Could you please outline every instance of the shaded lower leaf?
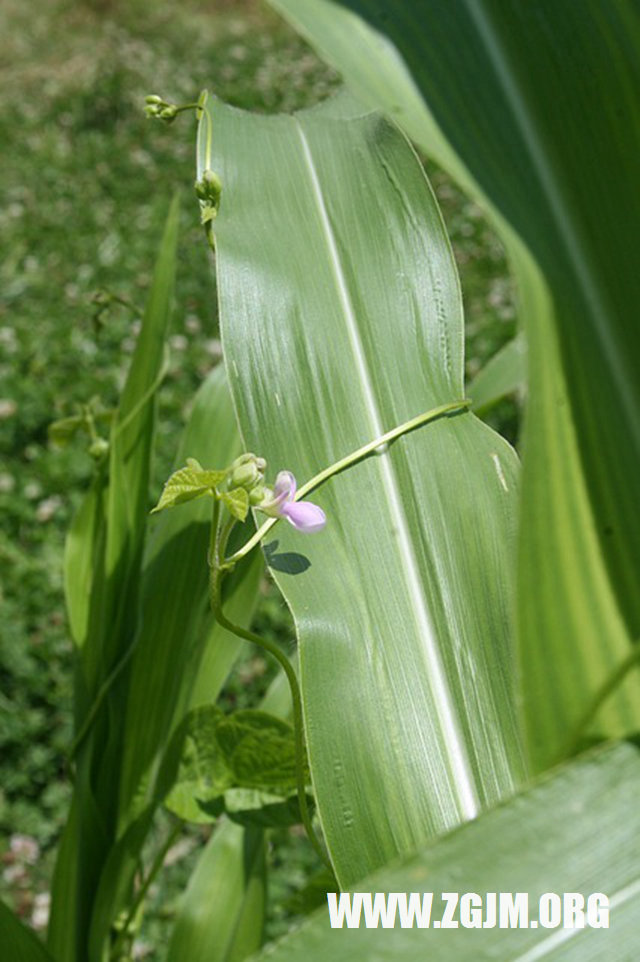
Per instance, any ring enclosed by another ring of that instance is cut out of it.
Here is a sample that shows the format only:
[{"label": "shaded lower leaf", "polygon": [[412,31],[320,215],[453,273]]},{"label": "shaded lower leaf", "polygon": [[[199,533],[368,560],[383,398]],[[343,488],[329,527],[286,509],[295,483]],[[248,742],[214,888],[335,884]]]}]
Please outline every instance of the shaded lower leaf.
[{"label": "shaded lower leaf", "polygon": [[203,815],[203,805],[221,796],[225,790],[233,784],[233,776],[228,764],[228,760],[220,750],[216,737],[217,726],[223,715],[222,710],[214,706],[205,706],[194,710],[188,714],[174,736],[174,741],[181,744],[181,758],[175,782],[165,801],[166,807],[183,820],[197,823],[211,821],[209,817]]},{"label": "shaded lower leaf", "polygon": [[33,931],[25,926],[8,908],[4,903],[0,901],[0,945],[4,958],[11,962],[55,962],[54,958],[48,951]]},{"label": "shaded lower leaf", "polygon": [[[293,791],[285,797],[264,791],[238,788],[226,791],[222,798],[220,810],[227,814],[230,819],[240,825],[267,828],[282,828],[301,824],[302,820],[297,793]],[[313,797],[308,796],[307,803],[312,814],[314,806]]]},{"label": "shaded lower leaf", "polygon": [[473,409],[477,412],[485,410],[506,395],[517,391],[522,392],[527,384],[527,349],[526,340],[523,334],[518,334],[489,360],[467,387],[467,393],[473,403]]},{"label": "shaded lower leaf", "polygon": [[248,831],[224,819],[216,828],[199,860],[180,905],[178,917],[169,945],[167,962],[239,962],[258,948],[261,944],[264,921],[266,893],[265,878],[265,845],[263,832],[259,830]]},{"label": "shaded lower leaf", "polygon": [[[181,758],[174,784],[165,801],[166,807],[184,820],[199,823],[210,822],[225,810],[229,815],[246,810],[254,811],[260,807],[263,793],[267,793],[264,805],[291,808],[283,800],[296,787],[294,735],[292,725],[263,711],[243,710],[227,715],[215,706],[202,706],[191,711],[175,733],[173,742],[181,747]],[[254,820],[254,824],[272,824],[267,821]]]},{"label": "shaded lower leaf", "polygon": [[283,794],[296,786],[294,732],[291,724],[266,712],[258,710],[241,710],[225,717],[218,725],[216,735],[219,747],[224,754],[233,773],[236,786],[276,792]]}]

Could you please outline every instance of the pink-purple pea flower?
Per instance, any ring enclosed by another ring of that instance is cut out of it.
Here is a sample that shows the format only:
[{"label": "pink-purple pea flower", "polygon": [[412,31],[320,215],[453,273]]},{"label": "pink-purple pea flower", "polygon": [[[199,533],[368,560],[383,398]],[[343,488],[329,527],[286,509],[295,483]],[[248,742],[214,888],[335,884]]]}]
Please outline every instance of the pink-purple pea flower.
[{"label": "pink-purple pea flower", "polygon": [[297,487],[296,479],[290,471],[282,471],[277,474],[272,497],[266,497],[258,507],[268,515],[284,518],[298,530],[305,533],[313,533],[321,530],[326,525],[326,517],[324,511],[318,506],[311,502],[294,500]]}]

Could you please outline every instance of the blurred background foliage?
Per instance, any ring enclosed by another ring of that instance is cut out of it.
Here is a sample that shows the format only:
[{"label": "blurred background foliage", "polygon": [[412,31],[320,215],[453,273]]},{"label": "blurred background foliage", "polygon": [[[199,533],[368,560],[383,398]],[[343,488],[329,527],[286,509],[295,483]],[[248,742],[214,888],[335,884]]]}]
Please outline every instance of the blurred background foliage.
[{"label": "blurred background foliage", "polygon": [[[61,558],[65,530],[93,467],[84,445],[78,440],[62,450],[48,444],[47,426],[97,395],[106,407],[115,404],[135,341],[138,307],[143,303],[163,221],[173,189],[184,186],[176,303],[170,340],[171,368],[160,394],[156,493],[171,464],[178,434],[196,387],[220,357],[214,277],[191,191],[194,177],[194,119],[187,113],[169,127],[145,119],[142,101],[151,91],[175,102],[191,102],[204,85],[232,104],[257,111],[297,110],[327,97],[340,81],[285,24],[257,0],[189,0],[175,2],[47,0],[4,0],[0,8],[0,142],[2,146],[0,304],[0,553],[2,620],[0,627],[0,896],[38,929],[46,924],[48,883],[54,847],[64,820],[71,789],[64,756],[71,737],[71,651],[62,599]],[[442,171],[428,165],[460,268],[467,320],[467,372],[471,377],[515,331],[514,296],[503,249],[476,205],[461,196]],[[290,900],[315,864],[315,857],[295,831],[273,836],[269,936],[280,934],[297,908]],[[183,887],[203,836],[194,830],[178,843],[158,889],[147,929],[150,945]],[[249,652],[222,696],[224,708],[256,704],[274,671],[257,652]],[[290,645],[290,618],[274,589],[267,583],[254,628]],[[519,411],[515,400],[505,400],[490,413],[492,425],[516,442]],[[105,309],[95,298],[101,290],[121,298]]]}]

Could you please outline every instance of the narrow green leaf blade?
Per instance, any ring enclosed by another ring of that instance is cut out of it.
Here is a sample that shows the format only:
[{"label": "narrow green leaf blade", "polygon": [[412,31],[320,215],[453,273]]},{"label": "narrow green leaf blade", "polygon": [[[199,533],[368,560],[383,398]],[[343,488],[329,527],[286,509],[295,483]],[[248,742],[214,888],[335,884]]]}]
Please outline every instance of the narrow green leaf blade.
[{"label": "narrow green leaf blade", "polygon": [[54,962],[54,958],[40,941],[34,932],[23,925],[4,903],[0,901],[0,945],[2,949],[4,958],[13,962]]},{"label": "narrow green leaf blade", "polygon": [[130,645],[135,629],[136,607],[149,508],[149,484],[151,457],[155,428],[155,394],[162,380],[166,348],[165,344],[172,305],[179,221],[179,201],[177,195],[170,206],[139,335],[110,436],[107,539],[105,549],[105,576],[108,589],[107,608],[103,614],[108,624],[96,656],[103,665],[109,666]]},{"label": "narrow green leaf blade", "polygon": [[[120,794],[121,826],[132,817],[137,807],[153,796],[153,784],[159,759],[175,727],[193,705],[214,702],[243,642],[214,625],[208,609],[208,573],[207,558],[212,500],[201,499],[164,513],[152,521],[153,528],[145,557],[142,590],[142,625],[136,644],[126,718]],[[240,451],[240,443],[224,369],[220,366],[211,373],[198,392],[176,461],[182,465],[192,456],[203,464],[229,464]],[[262,567],[261,559],[256,556],[229,578],[227,603],[229,616],[244,624],[250,620],[255,604]]]},{"label": "narrow green leaf blade", "polygon": [[71,635],[77,647],[81,649],[86,642],[90,626],[91,605],[96,603],[96,596],[100,589],[100,573],[104,548],[105,528],[105,508],[104,499],[107,481],[106,471],[102,468],[97,474],[74,516],[65,541],[64,566],[64,578],[65,600]]},{"label": "narrow green leaf blade", "polygon": [[[436,422],[397,441],[390,450],[339,475],[313,495],[329,518],[325,532],[305,538],[281,524],[269,548],[274,569],[279,556],[303,556],[298,575],[277,575],[300,631],[302,681],[311,770],[323,827],[340,880],[344,883],[469,817],[516,789],[522,770],[514,700],[511,627],[513,544],[518,466],[510,446],[469,414]],[[380,117],[344,98],[297,117],[254,118],[216,103],[203,113],[199,142],[199,167],[217,170],[224,185],[215,231],[223,342],[241,427],[249,448],[266,457],[272,469],[289,468],[301,483],[319,470],[421,412],[462,397],[462,315],[457,276],[440,216],[419,164],[405,140]]]},{"label": "narrow green leaf blade", "polygon": [[[215,700],[243,643],[213,624],[208,608],[208,550],[211,503],[209,499],[188,504],[153,519],[142,575],[140,628],[134,644],[123,726],[122,753],[118,760],[119,786],[118,842],[113,846],[101,876],[99,897],[95,904],[91,928],[92,944],[96,953],[107,938],[111,922],[126,900],[155,809],[165,795],[162,761],[176,726],[192,706]],[[194,455],[204,464],[229,464],[239,452],[240,443],[223,367],[212,371],[198,393],[175,460],[181,465]],[[227,609],[235,620],[246,625],[254,609],[262,568],[261,558],[255,557],[237,568],[227,586]]]},{"label": "narrow green leaf blade", "polygon": [[191,877],[169,945],[167,962],[240,962],[261,946],[264,919],[266,893],[265,878],[265,847],[264,834],[261,829],[246,830],[225,820],[215,830],[200,859],[196,870]]},{"label": "narrow green leaf blade", "polygon": [[487,409],[506,395],[517,391],[521,392],[525,389],[527,378],[526,365],[527,349],[524,334],[518,334],[490,359],[468,386],[467,392],[473,403],[473,409],[478,412]]}]

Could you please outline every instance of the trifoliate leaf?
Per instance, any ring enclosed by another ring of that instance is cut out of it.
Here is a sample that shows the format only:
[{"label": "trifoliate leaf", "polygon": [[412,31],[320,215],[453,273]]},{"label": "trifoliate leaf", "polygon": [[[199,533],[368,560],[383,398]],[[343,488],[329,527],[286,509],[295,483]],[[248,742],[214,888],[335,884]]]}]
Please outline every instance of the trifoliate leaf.
[{"label": "trifoliate leaf", "polygon": [[234,776],[234,785],[284,795],[296,788],[294,731],[290,724],[279,718],[258,710],[240,710],[221,719],[216,730],[217,741]]},{"label": "trifoliate leaf", "polygon": [[208,813],[203,806],[221,796],[225,790],[234,784],[234,778],[224,755],[220,750],[216,736],[217,726],[224,717],[222,710],[214,706],[203,706],[189,712],[181,725],[176,737],[182,739],[181,755],[175,782],[165,801],[166,807],[184,820],[199,823],[206,823],[214,820],[218,813]]},{"label": "trifoliate leaf", "polygon": [[214,494],[216,486],[222,482],[227,474],[226,470],[204,470],[195,459],[188,459],[187,466],[173,473],[166,483],[160,498],[152,513],[189,501],[207,494]]},{"label": "trifoliate leaf", "polygon": [[285,825],[298,823],[301,819],[295,794],[296,786],[294,733],[291,725],[262,711],[242,710],[226,716],[216,706],[203,706],[189,712],[174,737],[180,758],[173,786],[165,799],[167,808],[185,820],[200,824],[212,822],[223,812],[243,824]]},{"label": "trifoliate leaf", "polygon": [[[297,795],[294,791],[285,797],[250,789],[233,788],[225,792],[222,801],[222,809],[229,819],[245,827],[254,826],[265,828],[281,828],[302,823],[302,819]],[[307,795],[308,808],[313,811],[313,799]]]},{"label": "trifoliate leaf", "polygon": [[233,517],[242,522],[246,520],[249,507],[249,494],[244,488],[236,488],[228,492],[221,493],[220,497],[222,501],[226,506]]}]

